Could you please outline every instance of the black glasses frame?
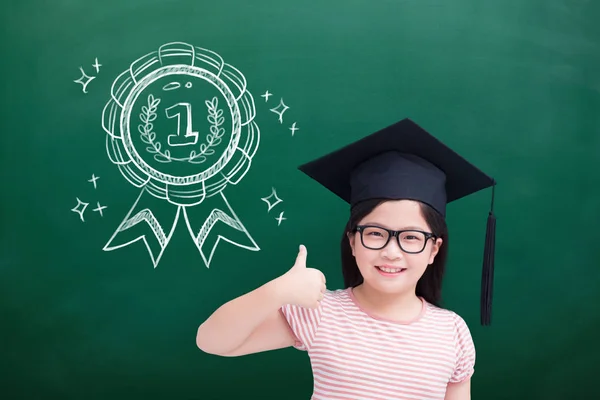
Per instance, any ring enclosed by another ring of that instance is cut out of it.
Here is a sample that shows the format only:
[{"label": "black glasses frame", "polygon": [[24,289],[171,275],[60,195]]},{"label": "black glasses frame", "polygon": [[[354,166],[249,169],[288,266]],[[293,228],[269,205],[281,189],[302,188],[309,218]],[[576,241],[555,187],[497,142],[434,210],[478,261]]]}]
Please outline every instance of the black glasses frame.
[{"label": "black glasses frame", "polygon": [[[417,254],[423,252],[426,246],[429,239],[437,239],[437,236],[430,232],[412,229],[402,230],[392,230],[375,225],[359,225],[353,230],[360,233],[360,237],[362,245],[367,248],[373,250],[379,250],[385,248],[388,244],[391,238],[395,237],[399,247],[404,252],[408,254]],[[406,232],[417,232],[425,235],[425,239],[423,243],[423,248],[418,251],[408,251],[403,248],[399,238],[400,234]],[[383,230],[388,232],[388,239],[382,246],[377,248],[366,246],[363,239],[363,233],[366,228],[375,228]]]}]

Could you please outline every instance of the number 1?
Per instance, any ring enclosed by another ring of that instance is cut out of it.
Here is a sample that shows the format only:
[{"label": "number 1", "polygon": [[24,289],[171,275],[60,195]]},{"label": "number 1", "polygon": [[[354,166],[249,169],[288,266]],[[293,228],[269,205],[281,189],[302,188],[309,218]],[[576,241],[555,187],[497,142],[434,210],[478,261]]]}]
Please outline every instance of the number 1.
[{"label": "number 1", "polygon": [[[192,129],[192,120],[191,103],[178,103],[164,110],[168,118],[177,118],[177,134],[172,134],[168,136],[168,144],[171,146],[180,146],[195,145],[198,140],[198,132],[194,132]],[[177,111],[178,108],[183,108],[186,116],[185,123],[185,135],[181,137],[182,123],[181,112]]]}]

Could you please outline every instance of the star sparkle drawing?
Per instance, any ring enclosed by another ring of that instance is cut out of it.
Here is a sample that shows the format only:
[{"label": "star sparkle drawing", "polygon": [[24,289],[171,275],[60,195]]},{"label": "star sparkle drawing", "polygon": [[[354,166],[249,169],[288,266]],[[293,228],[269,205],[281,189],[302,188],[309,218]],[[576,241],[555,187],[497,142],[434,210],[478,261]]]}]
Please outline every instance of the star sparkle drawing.
[{"label": "star sparkle drawing", "polygon": [[263,95],[260,96],[264,98],[265,98],[265,102],[267,102],[269,98],[272,94],[267,90]]},{"label": "star sparkle drawing", "polygon": [[95,58],[95,61],[93,65],[92,65],[95,69],[97,74],[98,73],[99,73],[100,66],[102,66],[102,64],[99,64],[98,59],[99,58]]},{"label": "star sparkle drawing", "polygon": [[80,199],[76,197],[77,201],[77,205],[73,208],[72,207],[71,211],[78,213],[82,222],[85,222],[84,217],[83,215],[89,203],[83,202]]},{"label": "star sparkle drawing", "polygon": [[282,221],[288,219],[284,217],[283,216],[284,212],[282,211],[279,215],[279,216],[275,218],[278,222],[278,226],[280,226]]},{"label": "star sparkle drawing", "polygon": [[272,193],[268,196],[261,198],[261,200],[268,204],[268,208],[267,212],[270,212],[271,209],[283,201],[281,198],[279,198],[276,192],[275,188],[272,188]]},{"label": "star sparkle drawing", "polygon": [[292,131],[292,136],[294,136],[295,132],[300,129],[296,127],[297,122],[295,122],[291,125],[293,126],[288,129]]},{"label": "star sparkle drawing", "polygon": [[93,211],[98,212],[99,212],[100,216],[103,217],[103,210],[107,208],[107,206],[101,206],[99,202],[97,202],[97,208],[93,209]]},{"label": "star sparkle drawing", "polygon": [[79,79],[73,81],[76,83],[78,83],[82,85],[82,89],[83,93],[88,93],[87,90],[87,85],[96,77],[90,76],[88,76],[85,72],[82,67],[79,67],[80,70],[82,75]]},{"label": "star sparkle drawing", "polygon": [[279,105],[269,110],[272,112],[279,115],[279,122],[282,123],[283,121],[283,115],[290,107],[287,106],[283,101],[283,99],[280,99],[280,101]]},{"label": "star sparkle drawing", "polygon": [[96,181],[99,179],[100,179],[100,177],[96,177],[93,173],[92,175],[92,178],[88,180],[88,182],[93,183],[94,189],[98,188],[97,187]]}]

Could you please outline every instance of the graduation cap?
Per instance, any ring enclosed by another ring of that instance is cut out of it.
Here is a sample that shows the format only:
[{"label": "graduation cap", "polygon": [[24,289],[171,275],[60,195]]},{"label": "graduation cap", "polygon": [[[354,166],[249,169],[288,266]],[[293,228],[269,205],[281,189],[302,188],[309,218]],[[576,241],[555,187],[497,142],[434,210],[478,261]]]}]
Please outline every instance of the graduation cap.
[{"label": "graduation cap", "polygon": [[496,220],[493,211],[495,180],[484,173],[411,120],[404,119],[396,123],[317,159],[300,166],[300,170],[327,188],[352,206],[361,201],[374,198],[399,199],[409,199],[426,203],[445,217],[447,204],[491,186],[492,190],[492,202],[488,217],[483,266],[481,294],[481,325],[490,325],[493,282]]}]

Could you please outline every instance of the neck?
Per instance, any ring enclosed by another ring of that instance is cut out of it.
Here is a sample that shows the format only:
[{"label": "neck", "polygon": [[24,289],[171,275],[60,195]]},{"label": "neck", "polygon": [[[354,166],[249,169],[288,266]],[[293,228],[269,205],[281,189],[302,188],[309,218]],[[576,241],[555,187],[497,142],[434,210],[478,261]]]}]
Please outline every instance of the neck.
[{"label": "neck", "polygon": [[417,317],[420,313],[422,309],[422,302],[416,294],[414,289],[405,292],[395,293],[388,293],[380,291],[370,286],[366,282],[353,289],[354,295],[363,308],[374,314],[378,315],[384,318],[394,320],[411,320]]}]

